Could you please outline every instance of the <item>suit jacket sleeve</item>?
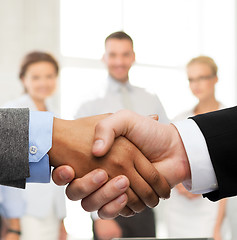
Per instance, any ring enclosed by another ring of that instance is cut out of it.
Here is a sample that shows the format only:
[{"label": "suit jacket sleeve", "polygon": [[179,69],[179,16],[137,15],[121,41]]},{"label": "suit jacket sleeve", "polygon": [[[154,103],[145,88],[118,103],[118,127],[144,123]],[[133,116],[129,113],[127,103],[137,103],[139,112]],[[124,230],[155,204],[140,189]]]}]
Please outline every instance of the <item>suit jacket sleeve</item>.
[{"label": "suit jacket sleeve", "polygon": [[204,196],[213,201],[216,201],[222,198],[229,197],[237,195],[237,107],[236,107],[226,109],[196,116],[192,118],[198,125],[205,138],[210,156],[216,176],[219,188],[218,190],[204,195]]},{"label": "suit jacket sleeve", "polygon": [[25,180],[29,175],[29,159],[28,155],[29,139],[29,109],[0,109],[0,184],[5,185],[23,188],[25,187]]}]

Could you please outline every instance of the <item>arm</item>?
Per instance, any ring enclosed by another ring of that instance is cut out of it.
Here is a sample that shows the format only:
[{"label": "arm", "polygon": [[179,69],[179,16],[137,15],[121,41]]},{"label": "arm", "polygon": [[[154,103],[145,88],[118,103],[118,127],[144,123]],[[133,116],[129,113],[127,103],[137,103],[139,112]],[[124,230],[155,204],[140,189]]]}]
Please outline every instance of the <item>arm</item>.
[{"label": "arm", "polygon": [[[93,141],[94,130],[98,121],[106,117],[106,115],[97,116],[93,117],[80,119],[73,121],[69,121],[53,118],[51,113],[35,112],[30,114],[30,122],[29,139],[30,143],[29,148],[30,174],[31,173],[30,181],[40,181],[46,178],[46,183],[49,179],[49,169],[48,154],[50,158],[50,164],[55,167],[63,165],[70,165],[75,170],[76,178],[80,178],[89,172],[97,168],[102,168],[109,173],[109,179],[122,174],[126,175],[130,181],[130,187],[127,191],[128,198],[127,207],[127,214],[130,215],[133,211],[140,212],[147,205],[152,207],[158,204],[159,199],[158,196],[169,197],[169,186],[162,176],[158,179],[156,170],[148,160],[128,141],[122,138],[117,139],[115,145],[107,156],[99,159],[99,162],[91,153],[91,149]],[[91,206],[83,206],[90,211],[97,210],[91,208]],[[39,171],[39,166],[45,171]],[[44,140],[42,142],[42,136],[46,136]],[[142,169],[145,165],[147,170]],[[51,138],[53,131],[53,140]]]},{"label": "arm", "polygon": [[219,206],[218,213],[215,226],[214,229],[214,238],[215,240],[219,240],[223,239],[221,237],[221,229],[222,225],[225,215],[226,209],[227,199],[224,199],[220,200]]},{"label": "arm", "polygon": [[19,240],[20,238],[20,234],[21,230],[20,225],[20,220],[17,218],[11,218],[6,220],[7,222],[7,230],[8,228],[6,235],[4,239],[7,240]]},{"label": "arm", "polygon": [[[221,174],[230,175],[227,179],[229,184],[225,184],[222,188],[223,193],[229,190],[233,195],[236,188],[232,188],[233,184],[237,184],[236,177],[233,170],[235,166],[235,161],[230,161],[233,159],[235,150],[236,122],[237,108],[233,108],[214,113],[210,113],[192,118],[200,124],[198,125],[192,120],[185,120],[183,127],[179,124],[178,130],[172,125],[164,125],[155,122],[148,118],[143,117],[128,111],[122,111],[115,114],[104,120],[96,127],[95,142],[93,149],[93,153],[97,156],[101,156],[107,152],[116,137],[121,135],[125,136],[136,145],[167,179],[171,186],[187,180],[190,182],[192,175],[192,184],[196,186],[198,181],[204,182],[207,186],[201,186],[201,189],[197,188],[198,191],[207,192],[217,189],[215,171],[219,179],[218,184],[222,181],[222,185],[225,181]],[[203,171],[203,165],[199,162],[205,154],[205,164],[208,168]],[[220,189],[207,195],[210,199],[215,200],[212,196],[221,190]],[[201,126],[201,123],[206,121],[211,130],[209,131],[205,126]],[[211,175],[211,181],[203,181],[203,176],[208,176]],[[223,160],[226,153],[229,157],[227,163],[223,164]],[[214,154],[216,149],[219,155]],[[201,144],[197,139],[201,138]],[[196,141],[199,144],[191,144]],[[210,161],[209,150],[212,162]],[[199,165],[200,170],[196,171]],[[226,164],[225,169],[221,169]],[[227,192],[221,196],[226,196]]]},{"label": "arm", "polygon": [[[218,125],[217,136],[214,131],[210,138],[208,138],[208,130],[200,124],[199,126],[192,120],[185,120],[183,124],[167,125],[156,123],[150,119],[128,111],[121,111],[100,122],[96,127],[95,140],[92,151],[97,156],[103,156],[110,148],[113,143],[115,138],[122,135],[126,137],[136,145],[155,165],[161,174],[163,174],[171,186],[185,181],[187,187],[197,193],[213,192],[220,194],[216,190],[221,181],[226,181],[222,178],[222,172],[227,179],[227,184],[221,188],[223,192],[227,190],[234,196],[236,187],[232,186],[237,184],[235,171],[236,167],[236,161],[230,161],[235,157],[235,153],[229,158],[226,166],[222,159],[226,159],[225,155],[229,150],[232,154],[236,148],[236,111],[236,107],[219,112],[206,114],[192,118],[197,122],[210,118],[207,125],[211,128],[210,132]],[[218,156],[211,159],[208,151],[215,151],[216,147],[221,154],[220,156],[224,155],[221,160]],[[83,199],[88,204],[93,204],[93,196],[89,199]],[[101,197],[102,192],[96,191],[94,197],[96,198]],[[205,139],[210,143],[214,144],[210,150],[210,144],[207,145]],[[215,137],[221,138],[217,140],[217,146],[215,147]],[[107,217],[111,214],[104,209],[106,213]],[[68,191],[74,191],[69,185]],[[211,199],[212,193],[207,195]],[[216,175],[219,180],[217,185]],[[221,130],[224,123],[223,131]],[[225,131],[228,127],[229,131]],[[103,202],[109,204],[108,201]],[[227,138],[224,137],[227,133]]]},{"label": "arm", "polygon": [[29,175],[28,151],[29,135],[29,109],[1,109],[0,112],[0,149],[0,184],[5,185],[14,186],[23,188],[25,185],[25,180]]},{"label": "arm", "polygon": [[23,190],[21,189],[14,188],[12,187],[0,186],[1,191],[0,192],[1,197],[2,201],[1,200],[2,210],[1,214],[4,219],[5,219],[6,225],[6,237],[3,239],[10,240],[16,240],[20,239],[20,234],[21,230],[20,223],[20,218],[24,215],[25,211],[26,203],[24,198],[22,194]]},{"label": "arm", "polygon": [[218,189],[206,195],[205,196],[214,201],[227,197],[237,195],[237,175],[235,174],[235,170],[237,166],[237,162],[235,161],[236,155],[236,148],[237,140],[236,142],[237,130],[237,107],[230,108],[197,116],[192,118],[196,123],[202,132],[205,139],[217,180],[218,184]]},{"label": "arm", "polygon": [[57,240],[66,240],[67,238],[67,232],[65,228],[64,222],[62,219],[61,224],[59,230],[59,239]]}]

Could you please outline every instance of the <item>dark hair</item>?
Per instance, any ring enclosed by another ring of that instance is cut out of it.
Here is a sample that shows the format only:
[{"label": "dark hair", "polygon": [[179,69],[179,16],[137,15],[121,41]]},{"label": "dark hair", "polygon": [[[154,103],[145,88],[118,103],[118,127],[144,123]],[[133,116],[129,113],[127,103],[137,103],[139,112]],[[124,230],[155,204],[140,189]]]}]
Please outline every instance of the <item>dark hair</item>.
[{"label": "dark hair", "polygon": [[132,44],[133,47],[133,41],[131,37],[129,35],[122,31],[117,31],[119,32],[115,32],[111,34],[105,39],[105,43],[110,39],[114,39],[125,40],[123,39],[129,40]]},{"label": "dark hair", "polygon": [[58,63],[55,58],[51,55],[45,52],[35,51],[28,53],[23,59],[20,68],[19,77],[21,80],[24,76],[26,72],[28,67],[32,64],[40,62],[48,62],[52,64],[55,68],[56,73],[57,75],[59,71],[59,67]]}]

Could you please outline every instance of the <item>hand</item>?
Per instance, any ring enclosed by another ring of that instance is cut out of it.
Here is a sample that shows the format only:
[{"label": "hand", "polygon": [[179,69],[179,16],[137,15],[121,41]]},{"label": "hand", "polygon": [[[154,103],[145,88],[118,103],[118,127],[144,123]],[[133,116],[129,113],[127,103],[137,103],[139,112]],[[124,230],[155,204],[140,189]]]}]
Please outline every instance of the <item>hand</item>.
[{"label": "hand", "polygon": [[19,240],[20,238],[20,236],[14,233],[7,233],[5,237],[4,236],[4,240]]},{"label": "hand", "polygon": [[[107,173],[101,169],[97,169],[89,173],[82,178],[74,179],[75,173],[73,169],[69,166],[61,166],[54,169],[53,172],[53,178],[54,182],[58,185],[65,185],[69,183],[66,189],[66,193],[69,199],[74,200],[74,201],[83,199],[82,202],[82,206],[84,201],[86,202],[88,206],[93,206],[95,210],[99,210],[98,215],[102,218],[107,219],[116,217],[119,213],[123,214],[123,210],[127,203],[127,196],[125,193],[129,186],[129,180],[125,176],[119,176],[109,181]],[[115,183],[122,177],[124,182],[124,186],[115,184]]]},{"label": "hand", "polygon": [[[156,206],[160,200],[157,195],[166,197],[169,196],[169,190],[168,185],[164,178],[159,177],[156,170],[144,156],[129,141],[123,138],[118,138],[108,154],[106,156],[99,159],[95,158],[91,153],[94,131],[96,125],[98,121],[106,117],[106,115],[102,115],[93,117],[80,119],[73,121],[54,119],[53,136],[53,144],[49,153],[51,165],[57,167],[65,164],[73,167],[76,174],[75,178],[80,178],[94,169],[101,168],[108,172],[109,178],[113,178],[121,174],[126,175],[130,181],[130,187],[127,191],[128,199],[127,206],[128,206],[126,215],[130,215],[134,212],[139,212],[145,208],[145,205],[152,207]],[[97,210],[92,206],[87,206],[86,201],[83,206],[86,210],[91,211]],[[119,180],[116,184],[120,184]]]},{"label": "hand", "polygon": [[149,160],[153,163],[156,168],[166,179],[172,188],[179,183],[191,178],[190,168],[186,152],[183,145],[182,141],[176,128],[171,124],[168,125],[159,123],[148,117],[144,117],[127,110],[122,110],[112,115],[105,119],[101,120],[99,124],[97,124],[95,134],[95,140],[92,151],[95,156],[102,156],[109,151],[114,141],[114,139],[120,136],[124,136],[134,143]]},{"label": "hand", "polygon": [[94,228],[96,233],[99,240],[110,240],[116,238],[121,238],[122,236],[122,230],[121,228],[115,220],[105,220],[99,219],[94,221]]}]

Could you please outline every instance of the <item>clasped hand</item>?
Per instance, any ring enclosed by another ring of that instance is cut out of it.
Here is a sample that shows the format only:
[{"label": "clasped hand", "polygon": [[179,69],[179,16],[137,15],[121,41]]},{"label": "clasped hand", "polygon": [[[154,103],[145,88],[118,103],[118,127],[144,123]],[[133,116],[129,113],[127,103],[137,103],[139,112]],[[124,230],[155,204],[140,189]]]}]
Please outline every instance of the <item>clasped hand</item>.
[{"label": "clasped hand", "polygon": [[[167,125],[160,127],[159,123],[147,117],[143,117],[134,113],[127,111],[122,111],[112,115],[102,115],[70,121],[55,119],[54,126],[53,146],[49,153],[51,164],[56,167],[64,165],[70,166],[74,169],[76,179],[71,182],[67,188],[67,194],[72,200],[82,199],[82,205],[86,211],[91,211],[98,210],[99,215],[104,218],[116,217],[118,213],[127,217],[143,210],[145,206],[153,207],[157,205],[159,201],[159,197],[168,198],[170,193],[170,187],[172,187],[178,182],[188,178],[185,164],[180,167],[180,165],[172,166],[174,155],[177,154],[177,147],[175,147],[176,151],[166,152],[167,145],[171,148],[177,144],[171,138],[177,139],[177,131],[175,131],[173,126]],[[74,172],[69,168],[66,169],[61,167],[56,169],[53,176],[56,183],[66,183],[72,180]],[[102,177],[100,182],[93,182],[93,177],[99,171]],[[115,184],[124,179],[124,188],[116,189]],[[179,154],[178,158],[187,157],[184,153],[178,149]],[[130,185],[126,184],[126,178],[120,175],[124,175],[129,179]],[[174,173],[176,176],[175,180],[171,177]],[[182,151],[183,146],[179,144],[179,147]],[[64,180],[60,179],[64,173]],[[93,170],[98,168],[102,170]],[[138,150],[135,145],[140,149]]]}]

